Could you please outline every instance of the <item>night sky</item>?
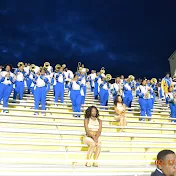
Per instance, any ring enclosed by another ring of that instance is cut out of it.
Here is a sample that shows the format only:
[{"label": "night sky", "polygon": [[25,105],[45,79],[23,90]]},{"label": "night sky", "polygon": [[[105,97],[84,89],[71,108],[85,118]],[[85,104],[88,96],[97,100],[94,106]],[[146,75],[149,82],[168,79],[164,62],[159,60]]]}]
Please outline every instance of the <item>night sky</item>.
[{"label": "night sky", "polygon": [[169,65],[168,58],[176,48],[176,0],[0,0],[0,64],[12,63],[15,67],[19,61],[34,63],[40,66],[45,61],[49,61],[53,66],[58,63],[66,63],[70,69],[75,69],[78,61],[84,62],[85,66],[91,69],[95,69],[99,71],[102,66],[106,67],[106,72],[110,73],[114,76],[122,74],[127,75],[132,74],[138,77],[163,77],[169,69]]}]

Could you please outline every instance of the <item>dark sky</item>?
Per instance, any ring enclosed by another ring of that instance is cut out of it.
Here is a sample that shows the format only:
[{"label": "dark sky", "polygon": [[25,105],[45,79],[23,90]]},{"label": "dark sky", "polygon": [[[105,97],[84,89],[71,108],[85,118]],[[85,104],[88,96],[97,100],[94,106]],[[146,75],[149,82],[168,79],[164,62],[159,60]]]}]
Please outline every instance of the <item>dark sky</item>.
[{"label": "dark sky", "polygon": [[78,61],[84,62],[87,68],[99,70],[103,65],[107,71],[114,76],[121,74],[127,75],[132,74],[138,77],[163,77],[165,72],[169,71],[169,65],[168,58],[176,48],[176,1],[174,0],[4,0],[0,0],[0,64],[11,63],[16,66],[17,62],[21,61],[33,63],[40,65],[45,61],[48,61],[54,65],[58,63],[66,63],[69,68],[75,69]]}]

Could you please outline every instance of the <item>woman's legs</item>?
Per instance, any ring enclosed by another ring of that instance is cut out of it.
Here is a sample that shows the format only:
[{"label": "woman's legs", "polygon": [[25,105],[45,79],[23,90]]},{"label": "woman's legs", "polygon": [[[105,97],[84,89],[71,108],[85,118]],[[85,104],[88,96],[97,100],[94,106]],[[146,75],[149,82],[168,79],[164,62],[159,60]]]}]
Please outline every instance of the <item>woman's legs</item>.
[{"label": "woman's legs", "polygon": [[95,160],[93,164],[94,167],[98,167],[97,161],[99,157],[101,149],[101,141],[99,137],[98,142],[96,145],[96,149],[94,155],[94,160]]},{"label": "woman's legs", "polygon": [[[96,145],[93,139],[89,137],[86,136],[84,139],[84,143],[88,145],[89,147],[86,159],[89,160],[91,160],[92,155],[94,151]],[[86,166],[89,167],[91,166],[91,164],[88,160],[88,162],[86,162]]]}]

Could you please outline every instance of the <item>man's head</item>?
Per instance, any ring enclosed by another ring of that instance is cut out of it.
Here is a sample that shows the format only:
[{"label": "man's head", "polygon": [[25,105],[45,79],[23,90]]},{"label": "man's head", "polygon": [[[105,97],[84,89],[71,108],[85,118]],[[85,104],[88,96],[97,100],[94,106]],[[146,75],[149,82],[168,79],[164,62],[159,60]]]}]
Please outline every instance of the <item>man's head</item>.
[{"label": "man's head", "polygon": [[170,76],[170,74],[168,73],[166,73],[166,78],[169,78]]},{"label": "man's head", "polygon": [[163,150],[159,152],[157,156],[157,167],[167,176],[174,176],[175,173],[176,175],[176,156],[174,152],[170,150]]}]

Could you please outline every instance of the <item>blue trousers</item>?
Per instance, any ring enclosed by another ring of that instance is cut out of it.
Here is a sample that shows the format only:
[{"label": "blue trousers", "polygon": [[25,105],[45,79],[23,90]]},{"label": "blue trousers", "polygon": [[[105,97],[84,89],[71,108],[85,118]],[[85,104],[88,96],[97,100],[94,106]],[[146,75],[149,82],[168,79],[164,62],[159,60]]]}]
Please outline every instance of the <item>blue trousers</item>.
[{"label": "blue trousers", "polygon": [[98,99],[98,84],[99,83],[95,82],[94,93],[94,98],[97,99]]},{"label": "blue trousers", "polygon": [[91,79],[90,82],[91,92],[94,92],[93,81]]},{"label": "blue trousers", "polygon": [[[170,111],[171,114],[169,115],[173,118],[176,118],[176,104],[170,103],[170,109],[171,113]],[[176,122],[176,120],[172,120],[175,122]]]},{"label": "blue trousers", "polygon": [[11,93],[13,89],[13,85],[12,84],[8,85],[7,85],[0,83],[0,102],[3,98],[3,107],[8,107],[8,101]]},{"label": "blue trousers", "polygon": [[146,116],[147,115],[149,117],[153,116],[151,114],[152,103],[152,99],[147,99],[139,98],[139,103],[141,112],[140,115],[142,116]]},{"label": "blue trousers", "polygon": [[26,81],[28,90],[28,94],[30,94],[31,90],[31,87],[32,81],[29,77]]},{"label": "blue trousers", "polygon": [[103,106],[107,106],[108,104],[109,93],[108,90],[106,90],[102,88],[100,90],[100,105]]},{"label": "blue trousers", "polygon": [[20,81],[16,81],[15,84],[15,86],[13,98],[15,101],[18,94],[19,94],[19,99],[22,100],[24,91],[24,81],[18,82]]},{"label": "blue trousers", "polygon": [[54,90],[55,98],[55,103],[59,102],[58,101],[59,96],[62,104],[63,102],[64,104],[64,83],[57,82],[55,86],[54,85],[55,92]]},{"label": "blue trousers", "polygon": [[47,92],[50,91],[50,83],[48,83],[47,86]]},{"label": "blue trousers", "polygon": [[152,101],[152,109],[153,109],[156,96],[155,98],[155,96],[151,99]]},{"label": "blue trousers", "polygon": [[125,94],[125,96],[123,98],[123,102],[127,107],[131,107],[132,102],[133,98],[134,97],[130,94]]},{"label": "blue trousers", "polygon": [[81,96],[81,103],[83,106],[85,102],[86,92],[86,86],[85,86],[81,89],[83,89],[84,95],[85,96]]},{"label": "blue trousers", "polygon": [[34,106],[36,107],[34,107],[37,111],[39,109],[39,105],[41,102],[42,110],[45,110],[46,108],[46,97],[47,91],[46,86],[43,87],[36,87],[34,90],[34,99],[35,101]]},{"label": "blue trousers", "polygon": [[81,110],[81,97],[80,90],[71,90],[70,95],[70,96],[72,103],[72,108],[73,112],[80,112]]}]

